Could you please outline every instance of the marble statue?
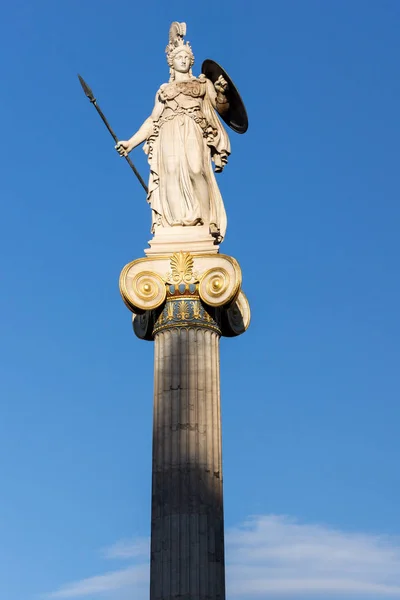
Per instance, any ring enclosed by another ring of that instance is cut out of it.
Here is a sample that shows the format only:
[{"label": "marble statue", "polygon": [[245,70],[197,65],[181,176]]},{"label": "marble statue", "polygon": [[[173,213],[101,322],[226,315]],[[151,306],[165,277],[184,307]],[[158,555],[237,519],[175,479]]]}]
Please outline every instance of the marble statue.
[{"label": "marble statue", "polygon": [[169,82],[161,85],[156,94],[153,111],[131,138],[117,143],[116,149],[121,156],[125,156],[144,141],[144,151],[148,157],[150,172],[147,198],[152,210],[152,232],[157,233],[158,228],[168,228],[176,226],[206,226],[212,236],[221,241],[225,235],[227,222],[226,214],[221,194],[217,184],[212,164],[217,173],[222,171],[230,153],[229,138],[216,113],[223,117],[229,110],[229,86],[222,74],[213,82],[202,73],[198,78],[192,74],[194,57],[190,44],[183,39],[186,34],[186,24],[174,22],[170,27],[169,42],[166,51],[170,74]]}]

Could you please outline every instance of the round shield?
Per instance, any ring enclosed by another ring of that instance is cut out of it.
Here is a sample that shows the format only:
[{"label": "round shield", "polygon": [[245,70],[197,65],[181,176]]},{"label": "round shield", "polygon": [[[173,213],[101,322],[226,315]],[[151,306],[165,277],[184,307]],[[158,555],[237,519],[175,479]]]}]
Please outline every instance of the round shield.
[{"label": "round shield", "polygon": [[246,110],[244,104],[236,87],[231,79],[221,66],[214,61],[207,58],[202,65],[202,72],[213,84],[222,75],[229,85],[226,92],[229,102],[229,110],[225,113],[220,115],[227,125],[236,132],[242,134],[246,132],[248,128],[248,119]]}]

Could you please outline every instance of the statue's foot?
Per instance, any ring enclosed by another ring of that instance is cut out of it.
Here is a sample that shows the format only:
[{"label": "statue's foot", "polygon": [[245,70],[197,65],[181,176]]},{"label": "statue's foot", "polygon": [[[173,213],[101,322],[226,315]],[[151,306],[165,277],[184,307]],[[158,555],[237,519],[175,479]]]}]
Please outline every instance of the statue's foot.
[{"label": "statue's foot", "polygon": [[222,240],[221,234],[219,229],[215,223],[210,223],[209,228],[210,233],[213,238],[214,236],[214,244],[217,244],[221,242]]},{"label": "statue's foot", "polygon": [[210,223],[209,228],[210,234],[213,236],[219,236],[220,234],[220,233],[219,229],[215,223]]}]

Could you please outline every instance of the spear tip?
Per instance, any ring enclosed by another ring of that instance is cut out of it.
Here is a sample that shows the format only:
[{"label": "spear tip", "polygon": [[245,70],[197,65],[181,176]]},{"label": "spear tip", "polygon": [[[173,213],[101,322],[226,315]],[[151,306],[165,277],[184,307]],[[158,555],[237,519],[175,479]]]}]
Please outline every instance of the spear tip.
[{"label": "spear tip", "polygon": [[80,82],[84,92],[91,102],[95,102],[94,94],[93,93],[91,89],[80,75],[81,74],[78,74],[78,78]]}]

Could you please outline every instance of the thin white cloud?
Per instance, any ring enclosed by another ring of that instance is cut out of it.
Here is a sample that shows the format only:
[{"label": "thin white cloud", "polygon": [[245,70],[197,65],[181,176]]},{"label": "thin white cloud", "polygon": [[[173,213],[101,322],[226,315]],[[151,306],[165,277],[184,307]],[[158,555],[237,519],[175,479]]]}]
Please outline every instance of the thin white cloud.
[{"label": "thin white cloud", "polygon": [[111,546],[103,549],[102,554],[106,559],[128,559],[142,557],[148,558],[149,554],[149,539],[147,538],[139,537],[132,540],[122,540],[117,542]]},{"label": "thin white cloud", "polygon": [[[227,552],[227,596],[234,596],[238,599],[258,598],[311,596],[315,594],[339,598],[346,594],[353,597],[400,598],[400,540],[394,537],[345,532],[323,525],[309,525],[281,516],[268,515],[254,517],[237,527],[229,529],[226,536]],[[89,597],[93,594],[101,594],[103,599],[124,600],[128,597],[143,598],[148,597],[148,540],[140,539],[118,542],[103,552],[107,558],[136,559],[136,563],[128,568],[85,579],[62,587],[46,597],[56,599]]]},{"label": "thin white cloud", "polygon": [[48,598],[60,599],[71,598],[80,598],[90,596],[94,594],[107,594],[125,588],[129,588],[133,590],[140,590],[148,581],[148,574],[149,568],[147,564],[142,565],[134,565],[128,568],[111,572],[105,574],[87,578],[74,583],[68,584],[56,591],[47,595]]},{"label": "thin white cloud", "polygon": [[227,534],[227,579],[228,595],[239,597],[264,596],[283,594],[292,596],[317,593],[341,596],[345,593],[353,595],[371,595],[400,597],[400,539],[356,533],[348,533],[325,526],[303,524],[282,516],[260,516],[250,519],[241,526],[229,530]]}]

